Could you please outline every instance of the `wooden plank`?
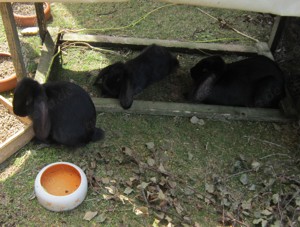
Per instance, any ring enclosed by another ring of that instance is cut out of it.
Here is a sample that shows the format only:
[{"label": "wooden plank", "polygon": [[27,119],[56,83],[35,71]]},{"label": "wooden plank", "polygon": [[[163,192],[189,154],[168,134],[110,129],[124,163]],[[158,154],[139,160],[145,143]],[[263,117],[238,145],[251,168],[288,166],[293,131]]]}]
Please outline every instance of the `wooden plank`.
[{"label": "wooden plank", "polygon": [[86,42],[95,45],[108,46],[112,47],[116,46],[119,47],[120,45],[129,47],[134,48],[142,48],[149,45],[154,44],[161,45],[177,51],[188,50],[207,50],[219,52],[248,53],[252,54],[256,54],[261,51],[261,47],[269,47],[266,43],[261,42],[250,46],[234,44],[207,43],[187,42],[172,40],[151,39],[143,38],[121,37],[101,35],[88,35],[73,33],[67,33],[62,35],[61,40],[63,42]]},{"label": "wooden plank", "polygon": [[47,29],[46,22],[44,12],[43,3],[35,3],[35,6],[37,18],[37,22],[39,29],[39,34],[42,41],[43,44],[47,31]]},{"label": "wooden plank", "polygon": [[17,77],[20,78],[27,76],[27,73],[23,59],[20,42],[17,31],[12,9],[11,3],[0,3],[0,10],[4,27],[5,29],[7,40],[12,58]]},{"label": "wooden plank", "polygon": [[275,51],[282,34],[283,31],[286,24],[287,19],[288,18],[284,17],[277,16],[275,19],[270,36],[270,38],[268,42],[269,49],[273,52]]},{"label": "wooden plank", "polygon": [[118,99],[100,98],[92,98],[95,105],[97,112],[116,112],[136,114],[158,115],[173,116],[178,116],[189,117],[196,116],[200,118],[212,119],[217,120],[240,120],[255,121],[278,122],[288,122],[294,120],[291,118],[287,118],[277,109],[250,108],[240,107],[220,106],[200,104],[181,103],[165,102],[158,102],[148,101],[134,100],[132,107],[128,110],[124,110],[120,105]]},{"label": "wooden plank", "polygon": [[35,81],[36,79],[39,83],[43,83],[46,82],[50,73],[52,64],[54,60],[54,54],[56,50],[56,46],[58,38],[59,29],[57,28],[49,28],[49,32],[47,32],[45,38],[43,46],[41,51],[41,55],[38,66],[35,76]]}]

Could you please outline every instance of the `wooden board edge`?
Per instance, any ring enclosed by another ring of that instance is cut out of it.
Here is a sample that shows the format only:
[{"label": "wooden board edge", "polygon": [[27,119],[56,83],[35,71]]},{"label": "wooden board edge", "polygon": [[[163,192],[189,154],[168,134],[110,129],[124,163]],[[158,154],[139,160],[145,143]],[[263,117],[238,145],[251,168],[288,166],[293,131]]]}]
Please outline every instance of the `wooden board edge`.
[{"label": "wooden board edge", "polygon": [[252,45],[231,44],[213,43],[201,43],[189,41],[168,40],[156,39],[141,38],[125,37],[112,36],[104,35],[98,35],[71,33],[65,33],[60,37],[60,42],[84,42],[96,45],[112,47],[121,47],[119,46],[128,47],[134,49],[141,49],[148,45],[155,44],[167,47],[175,51],[192,52],[199,51],[200,50],[205,51],[222,52],[226,52],[250,54],[256,54],[261,52],[261,47],[269,46],[264,42],[256,43]]},{"label": "wooden board edge", "polygon": [[45,83],[47,80],[50,73],[52,64],[54,60],[55,54],[56,49],[59,38],[59,28],[48,28],[48,32],[45,36],[45,39],[43,45],[39,62],[34,79],[40,83]]},{"label": "wooden board edge", "polygon": [[103,98],[92,98],[97,112],[114,112],[136,114],[156,115],[173,116],[189,117],[196,116],[200,118],[210,119],[215,120],[237,120],[254,121],[277,122],[290,122],[295,119],[284,116],[279,109],[254,108],[238,107],[224,106],[220,106],[201,104],[182,103],[166,102],[157,102],[149,101],[135,100],[131,108],[127,110],[122,109],[117,99]]},{"label": "wooden board edge", "polygon": [[[34,137],[34,133],[32,123],[30,119],[26,117],[21,117],[15,116],[23,123],[24,123],[25,127],[10,137],[6,139],[3,143],[0,144],[0,164],[3,162],[25,145]],[[0,103],[4,105],[8,109],[11,114],[13,114],[12,107],[11,103],[2,96],[0,94]]]}]

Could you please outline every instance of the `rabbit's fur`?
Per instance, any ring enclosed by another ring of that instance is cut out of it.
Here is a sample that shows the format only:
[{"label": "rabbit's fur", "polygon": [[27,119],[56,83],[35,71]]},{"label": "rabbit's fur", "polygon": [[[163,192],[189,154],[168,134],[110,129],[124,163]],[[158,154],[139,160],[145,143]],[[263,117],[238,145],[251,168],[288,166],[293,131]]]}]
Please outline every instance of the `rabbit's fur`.
[{"label": "rabbit's fur", "polygon": [[133,102],[133,97],[150,85],[162,79],[173,72],[179,65],[178,60],[164,47],[153,44],[144,49],[140,55],[124,63],[120,62],[117,62],[101,70],[96,79],[94,85],[100,86],[103,97],[119,98],[121,106],[125,109],[130,108]]},{"label": "rabbit's fur", "polygon": [[268,58],[267,57],[258,55],[250,58],[228,64],[227,65],[220,56],[214,56],[203,59],[190,69],[191,76],[194,82],[194,89],[188,94],[188,99],[192,101],[208,104],[235,106],[257,107],[270,108],[277,108],[280,100],[284,97],[284,78],[282,72],[275,62]]},{"label": "rabbit's fur", "polygon": [[38,140],[49,143],[54,142],[70,146],[74,146],[86,144],[90,141],[94,141],[102,139],[104,136],[102,129],[95,127],[96,121],[96,112],[95,107],[88,93],[79,86],[69,82],[49,82],[44,84],[40,84],[35,80],[28,78],[24,78],[18,83],[14,92],[13,105],[13,110],[16,115],[21,116],[28,116],[32,119],[35,135]]}]

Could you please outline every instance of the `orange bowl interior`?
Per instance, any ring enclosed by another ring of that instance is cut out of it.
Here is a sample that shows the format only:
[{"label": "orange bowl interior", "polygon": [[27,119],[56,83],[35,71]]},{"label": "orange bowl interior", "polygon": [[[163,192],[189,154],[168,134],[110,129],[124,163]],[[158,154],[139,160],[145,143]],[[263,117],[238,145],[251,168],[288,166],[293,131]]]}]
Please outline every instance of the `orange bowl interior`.
[{"label": "orange bowl interior", "polygon": [[79,186],[81,182],[81,178],[79,172],[73,167],[69,165],[63,164],[58,164],[50,167],[42,174],[41,179],[41,184],[46,191],[50,194],[57,196],[64,196],[73,193]]}]

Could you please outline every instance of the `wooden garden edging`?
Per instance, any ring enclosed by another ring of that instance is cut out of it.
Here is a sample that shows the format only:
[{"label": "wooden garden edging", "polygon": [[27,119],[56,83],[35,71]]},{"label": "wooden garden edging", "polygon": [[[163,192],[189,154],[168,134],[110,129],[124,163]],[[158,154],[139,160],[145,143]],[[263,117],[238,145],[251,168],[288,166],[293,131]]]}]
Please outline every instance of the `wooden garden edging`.
[{"label": "wooden garden edging", "polygon": [[199,118],[203,118],[217,120],[240,120],[255,121],[278,122],[288,122],[293,119],[285,117],[278,109],[253,108],[237,107],[223,106],[200,104],[180,103],[168,102],[148,101],[134,100],[133,104],[129,110],[125,110],[119,105],[119,100],[115,99],[105,98],[92,98],[95,105],[97,112],[116,112],[138,114],[155,115],[174,116],[189,117],[196,116]]},{"label": "wooden garden edging", "polygon": [[151,39],[143,38],[121,37],[114,36],[100,35],[89,35],[73,33],[67,33],[63,34],[60,40],[62,42],[84,42],[89,43],[95,46],[120,47],[126,47],[138,49],[141,49],[148,45],[155,44],[167,47],[168,48],[173,51],[179,51],[199,53],[199,50],[206,51],[221,52],[236,53],[253,54],[272,55],[269,48],[267,43],[263,42],[258,42],[251,46],[232,44],[210,43],[187,42],[174,40]]}]

